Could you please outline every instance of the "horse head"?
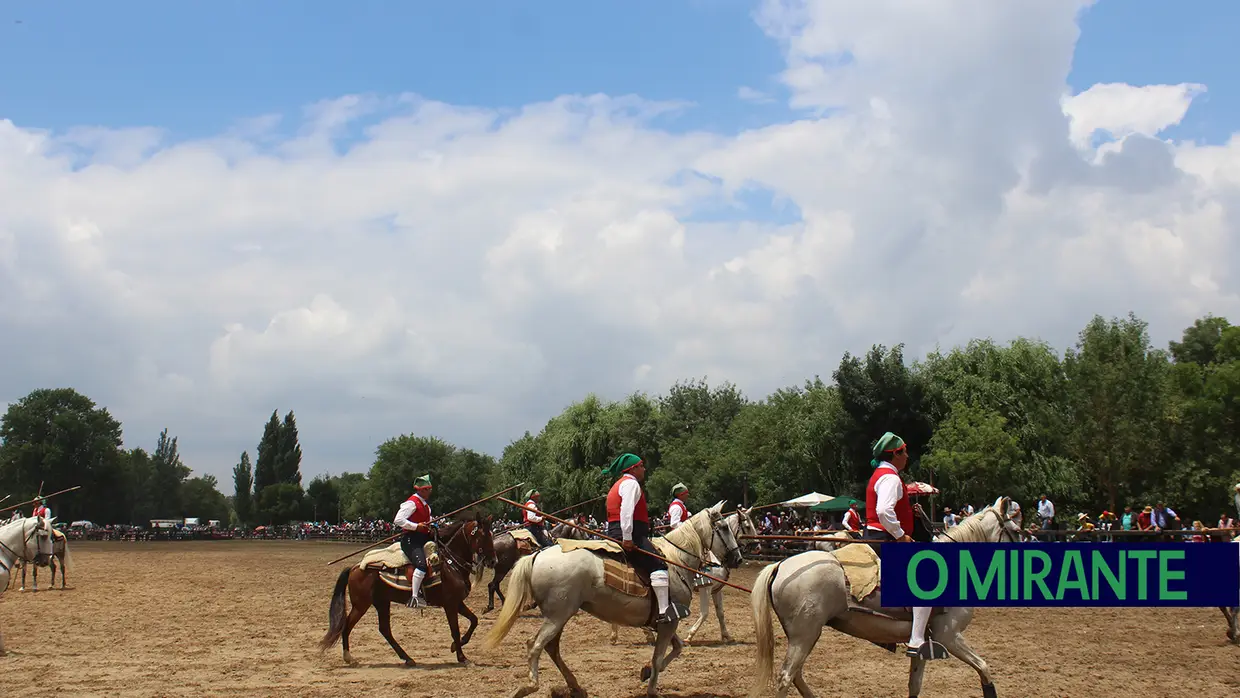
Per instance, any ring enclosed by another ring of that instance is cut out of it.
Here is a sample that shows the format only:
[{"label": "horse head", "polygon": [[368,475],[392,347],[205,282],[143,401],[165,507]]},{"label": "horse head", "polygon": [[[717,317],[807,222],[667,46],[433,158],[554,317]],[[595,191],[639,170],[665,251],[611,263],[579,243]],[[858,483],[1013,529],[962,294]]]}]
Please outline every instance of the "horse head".
[{"label": "horse head", "polygon": [[[52,527],[55,517],[47,518],[41,516],[28,518],[22,528],[23,544],[23,559],[29,560],[40,566],[48,565],[53,554],[53,540]],[[34,552],[30,551],[30,542],[34,540]]]},{"label": "horse head", "polygon": [[743,555],[747,547],[752,551],[757,551],[760,547],[759,540],[749,539],[744,544],[740,543],[741,537],[746,536],[756,536],[759,532],[757,527],[750,514],[752,508],[737,507],[739,508],[725,518],[733,537],[737,540],[739,549]]},{"label": "horse head", "polygon": [[711,530],[708,547],[728,568],[737,568],[743,562],[743,558],[730,517],[724,517],[721,513],[726,500],[721,500],[707,510],[710,515]]},{"label": "horse head", "polygon": [[1009,516],[1010,498],[1006,496],[1000,496],[995,502],[965,519],[948,531],[944,532],[935,538],[936,542],[942,540],[965,543],[972,542],[1021,542],[1022,532],[1019,525]]},{"label": "horse head", "polygon": [[485,519],[467,522],[464,534],[472,556],[481,566],[494,567],[497,561],[497,556],[495,551],[493,534],[491,530],[492,518],[488,515]]}]

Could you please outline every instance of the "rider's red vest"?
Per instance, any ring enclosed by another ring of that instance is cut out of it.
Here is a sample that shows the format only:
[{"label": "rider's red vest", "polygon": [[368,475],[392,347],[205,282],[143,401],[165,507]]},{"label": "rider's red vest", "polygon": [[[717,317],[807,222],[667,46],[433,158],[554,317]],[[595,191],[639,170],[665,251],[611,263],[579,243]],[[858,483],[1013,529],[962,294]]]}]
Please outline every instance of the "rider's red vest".
[{"label": "rider's red vest", "polygon": [[[523,516],[523,523],[530,523],[532,513],[527,510],[522,510]],[[534,500],[530,499],[525,504],[526,507],[534,509],[538,509],[537,504]]]},{"label": "rider's red vest", "polygon": [[33,509],[32,516],[36,517],[40,516],[44,516],[48,511],[46,507],[42,506],[38,506]]},{"label": "rider's red vest", "polygon": [[[887,474],[894,474],[898,476],[898,471],[892,466],[885,464],[880,464],[873,472],[867,486],[866,499],[866,527],[877,530],[885,530],[879,520],[877,513],[877,503],[876,484],[879,478]],[[901,527],[906,535],[912,535],[914,517],[912,507],[906,492],[901,485],[900,496],[895,505],[895,512]]]},{"label": "rider's red vest", "polygon": [[679,499],[674,499],[669,507],[668,513],[670,522],[671,518],[671,512],[675,509],[679,509],[681,513],[680,521],[683,523],[688,520],[689,516],[688,510],[684,503]]},{"label": "rider's red vest", "polygon": [[408,501],[414,503],[414,510],[408,517],[409,521],[416,524],[423,523],[429,523],[431,519],[431,510],[429,504],[424,501],[416,494],[409,496]]},{"label": "rider's red vest", "polygon": [[[627,474],[616,481],[611,488],[607,496],[607,512],[608,522],[620,522],[621,503],[620,484],[627,478],[636,479]],[[640,496],[633,513],[633,520],[649,524],[645,491],[639,486]]]}]

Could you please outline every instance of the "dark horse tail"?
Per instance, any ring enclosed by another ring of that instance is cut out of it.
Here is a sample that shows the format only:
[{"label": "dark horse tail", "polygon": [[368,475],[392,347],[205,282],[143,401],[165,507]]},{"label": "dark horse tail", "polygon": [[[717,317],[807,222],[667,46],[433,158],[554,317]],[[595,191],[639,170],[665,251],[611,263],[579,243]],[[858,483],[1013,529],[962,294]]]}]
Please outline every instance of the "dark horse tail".
[{"label": "dark horse tail", "polygon": [[340,638],[344,628],[345,620],[345,594],[348,584],[351,567],[346,567],[339,575],[334,589],[330,605],[329,616],[330,628],[318,644],[321,652],[326,650],[335,644]]}]

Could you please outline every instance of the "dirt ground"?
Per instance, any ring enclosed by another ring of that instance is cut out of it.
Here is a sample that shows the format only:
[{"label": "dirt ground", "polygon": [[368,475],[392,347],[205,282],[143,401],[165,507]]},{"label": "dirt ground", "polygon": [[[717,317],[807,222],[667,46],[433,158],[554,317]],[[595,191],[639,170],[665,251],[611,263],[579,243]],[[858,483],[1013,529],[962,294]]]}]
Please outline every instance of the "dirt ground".
[{"label": "dirt ground", "polygon": [[[441,610],[393,607],[394,634],[420,666],[405,669],[380,635],[372,610],[353,632],[352,649],[357,666],[345,666],[339,645],[320,656],[315,645],[326,629],[330,595],[339,567],[324,564],[356,546],[306,542],[79,543],[73,546],[75,567],[66,590],[17,593],[16,587],[0,596],[0,624],[10,656],[0,659],[0,673],[12,694],[75,696],[505,696],[525,677],[524,644],[540,621],[531,612],[520,621],[501,648],[489,653],[481,645],[498,611],[485,615],[466,653],[471,664],[458,666],[449,648],[451,641]],[[1000,696],[1075,697],[1143,695],[1219,698],[1240,695],[1240,647],[1226,645],[1224,620],[1217,609],[1075,609],[1057,610],[981,609],[967,635],[989,664]],[[725,589],[727,620],[737,645],[721,646],[718,623],[711,617],[693,645],[660,677],[664,696],[746,696],[753,659],[753,626],[746,594]],[[623,629],[619,646],[609,644],[610,627],[582,613],[566,629],[563,656],[593,697],[645,696],[638,672],[652,654],[638,629]],[[906,696],[907,661],[866,643],[827,629],[807,665],[807,681],[822,696]],[[955,659],[930,664],[922,696],[980,696],[976,673]],[[543,656],[543,697],[565,686],[553,664]],[[760,566],[752,563],[737,572],[735,580],[749,586]],[[474,590],[472,609],[485,608],[485,588]],[[782,658],[784,640],[777,626],[777,657]]]}]

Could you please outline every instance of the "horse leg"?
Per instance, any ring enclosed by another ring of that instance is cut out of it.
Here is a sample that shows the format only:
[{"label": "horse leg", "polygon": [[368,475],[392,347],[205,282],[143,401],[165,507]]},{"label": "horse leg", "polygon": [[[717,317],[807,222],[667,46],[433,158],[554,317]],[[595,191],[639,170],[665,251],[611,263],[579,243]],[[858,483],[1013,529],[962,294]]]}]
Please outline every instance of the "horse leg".
[{"label": "horse leg", "polygon": [[919,658],[910,658],[909,676],[908,683],[908,694],[910,698],[918,698],[922,688],[924,677],[926,660]]},{"label": "horse leg", "polygon": [[355,664],[349,649],[349,638],[351,631],[355,625],[364,615],[373,602],[373,590],[369,593],[365,593],[361,588],[352,586],[352,579],[350,579],[350,611],[345,621],[341,636],[344,661],[349,664]]},{"label": "horse leg", "polygon": [[574,675],[563,660],[560,650],[562,632],[554,637],[546,646],[547,653],[550,657],[565,679],[568,686],[571,698],[588,698],[588,694],[580,685]]},{"label": "horse leg", "polygon": [[468,660],[462,652],[463,645],[459,626],[458,609],[450,604],[445,603],[444,608],[453,642],[450,650],[455,651],[458,663],[464,663]]},{"label": "horse leg", "polygon": [[987,664],[968,644],[960,633],[949,633],[945,640],[941,642],[951,655],[956,657],[974,669],[979,675],[981,681],[984,698],[996,698],[997,694]]},{"label": "horse leg", "polygon": [[21,580],[18,592],[25,592],[26,570],[26,564],[24,560],[21,562],[22,572]]},{"label": "horse leg", "polygon": [[390,602],[386,600],[375,600],[374,606],[378,619],[379,630],[381,634],[392,648],[406,665],[412,667],[415,663],[404,650],[392,634],[390,624]]},{"label": "horse leg", "polygon": [[803,698],[815,698],[815,695],[803,678],[803,666],[821,636],[822,626],[815,624],[807,624],[801,623],[786,630],[788,644],[784,661],[777,679],[775,694],[776,698],[786,698],[790,685],[794,685]]},{"label": "horse leg", "polygon": [[458,613],[466,618],[470,624],[460,643],[462,647],[468,644],[478,624],[478,617],[468,607],[462,599],[458,606]]},{"label": "horse leg", "polygon": [[685,642],[692,642],[695,635],[701,628],[707,619],[709,613],[710,607],[709,599],[710,587],[701,587],[698,592],[699,612],[699,617],[689,629],[686,635]]},{"label": "horse leg", "polygon": [[647,692],[648,697],[658,696],[657,682],[661,670],[666,664],[662,659],[668,648],[672,638],[675,634],[675,624],[666,624],[659,627],[650,665],[642,670],[643,680],[648,677]]},{"label": "horse leg", "polygon": [[539,690],[539,660],[543,650],[553,639],[558,638],[567,619],[557,620],[547,617],[535,636],[528,642],[529,674],[529,681],[526,686],[519,687],[511,694],[511,698],[522,698]]},{"label": "horse leg", "polygon": [[723,587],[721,586],[717,589],[712,591],[712,597],[717,618],[721,627],[721,638],[724,643],[730,644],[734,642],[727,629],[724,618],[724,612]]},{"label": "horse leg", "polygon": [[619,638],[619,625],[615,623],[611,624],[612,631],[610,641],[612,645],[618,644]]},{"label": "horse leg", "polygon": [[32,575],[33,587],[32,591],[37,592],[38,590],[38,586],[37,575],[38,565],[34,565],[32,569]]}]

